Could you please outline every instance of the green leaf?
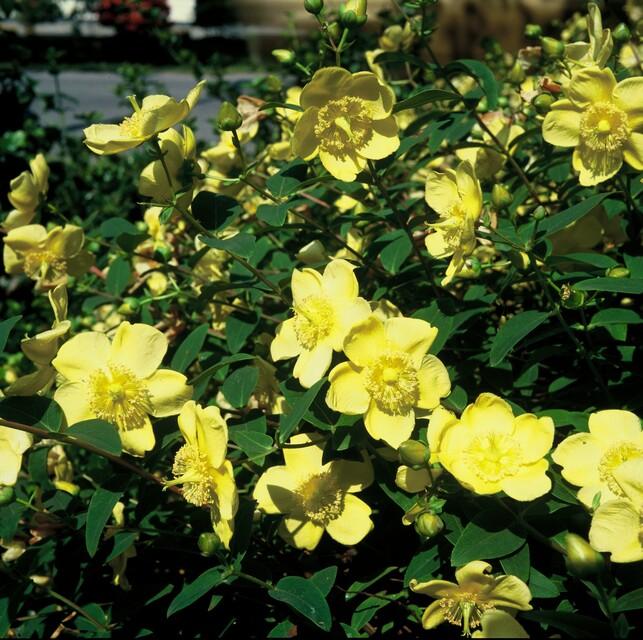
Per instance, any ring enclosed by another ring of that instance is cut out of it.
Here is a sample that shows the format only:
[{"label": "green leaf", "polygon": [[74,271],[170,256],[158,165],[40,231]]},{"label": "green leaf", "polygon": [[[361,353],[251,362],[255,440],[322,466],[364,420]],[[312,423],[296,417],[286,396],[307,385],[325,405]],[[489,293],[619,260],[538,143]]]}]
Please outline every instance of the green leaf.
[{"label": "green leaf", "polygon": [[277,173],[267,179],[266,185],[271,194],[277,198],[281,198],[289,195],[296,191],[304,179],[305,181],[307,170],[307,164],[299,160],[295,160],[282,169]]},{"label": "green leaf", "polygon": [[607,326],[615,324],[641,324],[643,321],[637,312],[631,309],[617,308],[609,308],[597,312],[591,319],[588,328]]},{"label": "green leaf", "polygon": [[195,376],[189,383],[195,385],[202,383],[207,379],[209,380],[219,369],[234,363],[244,361],[253,360],[256,356],[249,354],[239,353],[223,358],[216,364],[206,368],[205,370]]},{"label": "green leaf", "polygon": [[129,234],[134,235],[139,233],[139,231],[135,225],[127,219],[118,217],[112,217],[102,222],[98,230],[98,236],[102,238],[115,238],[122,234]]},{"label": "green leaf", "polygon": [[310,406],[311,406],[320,390],[326,381],[326,378],[322,378],[309,389],[294,403],[290,412],[281,416],[279,430],[279,441],[282,445],[287,440],[304,417]]},{"label": "green leaf", "polygon": [[446,69],[449,74],[457,72],[464,72],[473,77],[477,80],[484,92],[487,98],[487,106],[489,110],[493,110],[497,108],[499,93],[498,84],[493,73],[487,65],[481,61],[470,59],[462,59],[447,65]]},{"label": "green leaf", "polygon": [[268,594],[274,599],[286,603],[295,611],[308,619],[324,631],[330,631],[332,624],[332,618],[330,609],[323,593],[314,582],[300,577],[288,576],[281,579]]},{"label": "green leaf", "polygon": [[179,372],[183,373],[198,356],[202,349],[208,333],[209,325],[205,323],[192,330],[182,342],[176,350],[171,361],[171,368]]},{"label": "green leaf", "polygon": [[286,221],[289,209],[295,208],[303,204],[309,203],[310,202],[302,198],[278,204],[261,204],[257,209],[256,215],[258,219],[274,227],[281,227]]},{"label": "green leaf", "polygon": [[254,331],[259,322],[259,315],[255,312],[248,312],[236,311],[226,319],[226,342],[229,349],[233,354],[237,353],[244,345],[246,341]]},{"label": "green leaf", "polygon": [[411,253],[412,249],[412,245],[405,231],[401,230],[397,230],[391,234],[391,241],[384,247],[380,253],[380,259],[383,266],[389,273],[394,274],[398,272],[400,267],[406,259]]},{"label": "green leaf", "polygon": [[560,596],[560,591],[556,584],[546,576],[540,572],[533,566],[530,571],[530,576],[528,584],[534,598],[554,598]]},{"label": "green leaf", "polygon": [[404,576],[404,586],[407,588],[412,578],[419,581],[425,581],[434,577],[435,572],[439,569],[440,563],[437,546],[434,546],[427,550],[420,552],[413,557],[406,570]]},{"label": "green leaf", "polygon": [[119,296],[125,289],[129,281],[131,274],[131,267],[128,259],[122,256],[119,256],[110,264],[107,275],[106,282],[106,291],[115,296]]},{"label": "green leaf", "polygon": [[393,110],[394,113],[409,109],[415,109],[426,104],[441,101],[458,101],[462,99],[458,94],[448,91],[436,89],[425,89],[406,99],[395,104]]},{"label": "green leaf", "polygon": [[500,563],[506,575],[515,575],[526,583],[529,579],[530,573],[530,551],[528,543],[526,543],[516,551],[509,555],[503,558],[500,558]]},{"label": "green leaf", "polygon": [[213,231],[221,231],[228,227],[233,221],[241,215],[243,209],[235,199],[224,195],[217,194],[207,191],[201,191],[196,196],[191,205],[191,209],[194,216],[206,229]]},{"label": "green leaf", "polygon": [[290,620],[286,619],[274,626],[266,636],[268,638],[284,638],[295,637],[298,635],[296,627]]},{"label": "green leaf", "polygon": [[489,358],[490,365],[494,367],[500,364],[517,344],[530,333],[547,320],[549,314],[545,312],[535,311],[532,310],[523,312],[510,318],[498,331],[492,342]]},{"label": "green leaf", "polygon": [[11,396],[0,399],[0,418],[7,420],[45,429],[52,432],[59,432],[63,422],[63,412],[59,405],[52,399],[41,396]]},{"label": "green leaf", "polygon": [[569,208],[559,212],[540,222],[538,227],[539,233],[543,233],[544,237],[548,237],[561,230],[589,213],[604,200],[609,197],[615,195],[610,193],[603,193],[592,196]]},{"label": "green leaf", "polygon": [[338,570],[337,566],[330,566],[326,568],[318,571],[308,579],[315,584],[325,597],[329,594],[336,580]]},{"label": "green leaf", "polygon": [[114,455],[120,455],[122,450],[120,437],[115,426],[103,420],[97,419],[89,419],[75,424],[68,428],[65,434],[73,437],[81,441],[92,445]]},{"label": "green leaf", "polygon": [[473,560],[483,559],[487,560],[506,556],[521,547],[526,539],[512,530],[511,525],[504,513],[489,509],[474,516],[464,529],[452,552],[451,559],[452,566],[459,567]]},{"label": "green leaf", "polygon": [[168,618],[179,611],[187,607],[206,594],[223,580],[223,573],[221,569],[216,566],[205,571],[191,583],[185,585],[178,595],[173,599],[169,606],[166,614]]},{"label": "green leaf", "polygon": [[346,592],[345,599],[347,601],[359,594],[362,590],[366,589],[393,571],[399,568],[395,566],[390,566],[380,572],[374,577],[366,581],[355,581]]},{"label": "green leaf", "polygon": [[608,256],[602,254],[586,253],[570,253],[572,254],[558,255],[552,255],[547,258],[547,263],[555,265],[556,264],[565,263],[569,264],[570,262],[590,265],[600,269],[607,269],[613,267],[618,266],[618,262]]},{"label": "green leaf", "polygon": [[242,232],[225,239],[214,238],[203,235],[199,236],[206,245],[216,249],[220,249],[246,259],[250,257],[254,250],[256,240],[255,236],[244,232]]},{"label": "green leaf", "polygon": [[244,407],[247,403],[258,382],[259,372],[257,367],[250,365],[238,369],[228,376],[221,388],[221,390],[227,401],[235,408],[239,408]]},{"label": "green leaf", "polygon": [[93,494],[88,508],[85,532],[85,539],[87,551],[92,558],[96,553],[102,532],[110,517],[114,507],[122,495],[121,491],[115,492],[99,487]]},{"label": "green leaf", "polygon": [[586,616],[564,611],[556,611],[538,610],[534,611],[521,612],[521,618],[532,621],[552,626],[573,638],[610,638],[612,635],[608,624],[602,621]]},{"label": "green leaf", "polygon": [[138,534],[135,532],[122,531],[115,534],[114,538],[114,545],[111,552],[105,561],[107,563],[114,559],[130,547],[136,540]]},{"label": "green leaf", "polygon": [[614,612],[619,612],[643,609],[643,588],[639,588],[620,597],[616,602],[613,609]]},{"label": "green leaf", "polygon": [[384,598],[376,596],[369,596],[357,606],[351,618],[351,622],[350,626],[354,629],[359,630],[370,621],[377,612],[391,602],[388,598]]},{"label": "green leaf", "polygon": [[12,330],[16,324],[22,317],[21,315],[17,315],[0,322],[0,353],[4,353],[4,350],[9,336]]},{"label": "green leaf", "polygon": [[242,449],[245,455],[258,465],[263,465],[266,455],[272,451],[273,445],[273,440],[271,435],[266,434],[267,424],[265,416],[261,416],[255,419],[239,425],[233,425],[229,427],[229,438]]},{"label": "green leaf", "polygon": [[598,277],[580,281],[573,284],[573,288],[577,290],[588,291],[599,291],[632,294],[638,295],[643,293],[643,278],[620,278]]}]

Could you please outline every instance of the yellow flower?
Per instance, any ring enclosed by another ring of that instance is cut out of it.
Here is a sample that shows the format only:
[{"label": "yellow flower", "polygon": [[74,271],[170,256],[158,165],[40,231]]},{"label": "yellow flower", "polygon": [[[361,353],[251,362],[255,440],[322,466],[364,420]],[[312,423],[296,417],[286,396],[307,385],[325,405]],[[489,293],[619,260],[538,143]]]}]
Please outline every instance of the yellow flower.
[{"label": "yellow flower", "polygon": [[49,167],[44,156],[39,153],[29,163],[30,171],[24,171],[10,182],[10,191],[7,198],[15,209],[10,212],[2,225],[5,230],[10,230],[14,228],[28,224],[33,220],[37,208],[48,190]]},{"label": "yellow flower", "polygon": [[574,73],[566,92],[567,98],[556,101],[543,121],[543,137],[550,144],[562,147],[575,147],[572,159],[574,169],[580,172],[579,181],[582,186],[596,185],[614,176],[620,169],[624,160],[636,170],[643,171],[643,118],[641,114],[643,101],[643,77],[627,78],[617,84],[613,72],[608,68],[588,67]]},{"label": "yellow flower", "polygon": [[[404,465],[400,465],[396,473],[395,484],[401,489],[409,493],[418,493],[431,486],[436,479],[442,474],[442,469],[437,467],[430,470],[427,466],[417,469]],[[410,523],[403,520],[406,525]]]},{"label": "yellow flower", "polygon": [[562,476],[573,485],[581,487],[576,497],[587,507],[591,507],[596,494],[600,493],[601,502],[627,496],[614,475],[622,464],[633,459],[643,459],[643,435],[639,418],[631,412],[619,410],[606,410],[591,414],[589,418],[589,432],[573,434],[561,442],[552,454],[552,460],[562,466]]},{"label": "yellow flower", "polygon": [[482,194],[480,185],[472,165],[466,161],[462,161],[455,171],[448,170],[444,173],[430,171],[426,181],[425,198],[430,207],[438,213],[439,221],[429,225],[435,232],[426,237],[425,242],[428,253],[437,258],[452,257],[441,285],[447,285],[464,266],[464,257],[472,253],[475,247],[475,225],[482,212]]},{"label": "yellow flower", "polygon": [[119,124],[94,124],[84,130],[85,138],[84,143],[95,153],[101,155],[113,154],[135,148],[153,137],[157,134],[170,128],[186,118],[195,105],[199,98],[206,81],[201,81],[192,89],[185,98],[177,102],[174,98],[163,95],[153,95],[145,97],[140,107],[133,96],[130,99],[134,108],[134,113]]},{"label": "yellow flower", "polygon": [[471,636],[471,630],[479,627],[483,616],[488,611],[496,610],[500,611],[515,610],[527,611],[533,609],[529,603],[532,597],[530,590],[524,582],[515,576],[509,575],[490,576],[491,565],[483,561],[472,561],[455,571],[457,584],[443,580],[433,580],[426,582],[410,581],[410,587],[413,591],[436,599],[425,611],[422,618],[422,624],[425,629],[433,629],[445,621],[463,628],[463,635]]},{"label": "yellow flower", "polygon": [[176,453],[172,471],[175,479],[165,484],[169,486],[182,484],[184,499],[197,506],[209,506],[214,530],[228,550],[234,527],[234,519],[238,506],[238,495],[232,465],[226,458],[228,442],[228,431],[226,423],[217,407],[209,406],[204,408],[193,401],[189,401],[182,408],[178,418],[179,427],[186,443]]},{"label": "yellow flower", "polygon": [[291,282],[294,316],[279,325],[275,338],[271,344],[271,356],[274,361],[297,357],[293,374],[304,387],[310,387],[323,377],[331,363],[333,351],[342,351],[345,336],[355,324],[370,314],[369,302],[358,296],[358,283],[353,271],[355,267],[344,260],[338,259],[330,262],[324,270],[323,276],[313,269],[294,270]]},{"label": "yellow flower", "polygon": [[19,473],[22,461],[22,455],[31,445],[33,441],[32,435],[28,433],[0,425],[0,486],[11,486],[15,484]]},{"label": "yellow flower", "polygon": [[596,550],[611,553],[611,561],[620,563],[643,561],[643,457],[639,457],[628,460],[615,469],[613,473],[614,479],[625,497],[603,502],[594,513],[589,534],[590,543]]},{"label": "yellow flower", "polygon": [[[276,113],[286,120],[291,124],[295,124],[301,116],[302,111],[281,107],[276,108]],[[298,86],[294,86],[287,89],[285,103],[293,105],[300,106],[300,99],[302,91],[302,88]]]},{"label": "yellow flower", "polygon": [[589,38],[589,43],[583,42],[574,42],[565,46],[565,58],[570,64],[582,67],[593,66],[604,67],[606,64],[612,52],[613,46],[613,41],[611,33],[609,29],[603,29],[602,24],[602,17],[599,7],[594,3],[588,3],[587,27]]},{"label": "yellow flower", "polygon": [[398,127],[392,112],[395,96],[392,90],[380,82],[375,74],[368,72],[352,74],[340,67],[327,67],[317,71],[301,93],[300,103],[304,111],[296,125],[292,141],[294,153],[308,161],[318,155],[323,165],[335,178],[350,182],[367,166],[367,159],[376,160],[384,158],[396,151],[399,146]]},{"label": "yellow flower", "polygon": [[155,446],[155,436],[149,416],[163,417],[177,414],[192,394],[192,388],[186,384],[186,377],[178,372],[159,368],[168,347],[167,336],[151,326],[121,322],[111,342],[103,333],[85,332],[74,337],[62,346],[52,364],[66,380],[55,392],[54,399],[62,407],[69,425],[85,420],[97,418],[107,421],[118,428],[123,448],[133,455],[141,456]]},{"label": "yellow flower", "polygon": [[472,635],[473,638],[514,638],[527,639],[530,637],[525,630],[515,619],[510,613],[497,609],[489,609],[483,613],[481,620],[481,630],[475,631]]},{"label": "yellow flower", "polygon": [[36,365],[36,371],[21,377],[6,389],[6,395],[29,396],[43,391],[47,391],[54,382],[56,373],[51,364],[57,353],[62,339],[67,333],[71,326],[71,322],[67,320],[67,292],[64,285],[59,285],[54,289],[49,291],[48,295],[50,303],[54,312],[54,321],[51,329],[42,332],[30,338],[26,338],[21,341],[21,348],[26,357]]},{"label": "yellow flower", "polygon": [[316,547],[325,531],[336,541],[345,545],[356,545],[373,529],[370,506],[354,495],[371,484],[373,480],[373,471],[370,461],[366,458],[361,462],[335,459],[323,465],[323,438],[315,434],[297,434],[290,439],[290,444],[298,447],[283,449],[285,465],[269,468],[258,480],[253,494],[259,509],[268,514],[282,514],[286,516],[280,524],[279,533],[288,543],[297,548],[312,550]]},{"label": "yellow flower", "polygon": [[415,425],[416,408],[432,410],[439,405],[440,399],[450,393],[450,381],[446,368],[438,358],[427,353],[439,330],[425,321],[412,318],[393,317],[383,321],[374,314],[355,326],[344,340],[344,351],[349,360],[336,366],[329,375],[330,386],[326,398],[328,406],[337,411],[350,415],[364,414],[364,425],[371,436],[395,448],[410,437]]},{"label": "yellow flower", "polygon": [[[456,150],[456,154],[459,159],[468,161],[474,167],[475,173],[481,180],[490,180],[504,165],[507,159],[504,155],[494,150],[483,147],[469,147]],[[524,133],[524,129],[518,125],[512,123],[510,119],[498,114],[488,114],[493,117],[487,123],[488,128],[510,153],[513,153],[512,143],[516,138]],[[481,138],[485,144],[492,145],[493,141],[488,133],[484,131]]]},{"label": "yellow flower", "polygon": [[643,58],[643,46],[630,43],[627,43],[623,45],[619,54],[619,63],[624,67],[630,69],[637,69],[640,65]]},{"label": "yellow flower", "polygon": [[551,482],[546,473],[549,464],[544,458],[552,446],[554,433],[554,422],[548,417],[539,418],[529,413],[514,417],[511,406],[499,397],[489,393],[479,394],[474,404],[468,405],[459,420],[450,412],[442,408],[435,410],[429,422],[428,437],[433,462],[439,462],[466,488],[480,495],[495,494],[502,491],[516,500],[525,501],[533,500],[547,493],[551,488]]},{"label": "yellow flower", "polygon": [[3,257],[6,271],[12,275],[23,273],[35,281],[37,289],[66,282],[68,275],[75,276],[81,275],[89,269],[93,261],[92,255],[82,249],[84,242],[84,233],[80,227],[68,224],[63,227],[59,226],[53,228],[48,232],[42,225],[26,225],[11,230],[5,238]]}]

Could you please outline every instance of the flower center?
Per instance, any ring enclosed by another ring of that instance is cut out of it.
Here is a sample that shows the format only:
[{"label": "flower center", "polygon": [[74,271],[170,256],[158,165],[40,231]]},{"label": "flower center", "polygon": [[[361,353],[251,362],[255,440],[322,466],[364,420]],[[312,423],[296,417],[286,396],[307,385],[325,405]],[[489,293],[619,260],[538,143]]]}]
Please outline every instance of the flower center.
[{"label": "flower center", "polygon": [[172,470],[175,480],[167,483],[168,486],[176,484],[183,484],[183,496],[189,502],[197,506],[216,505],[217,501],[216,487],[210,472],[210,466],[206,455],[195,446],[186,443],[177,451]]},{"label": "flower center", "polygon": [[612,104],[604,102],[595,104],[586,109],[581,118],[580,127],[581,144],[585,146],[590,150],[596,152],[612,152],[620,150],[631,134],[626,113]]},{"label": "flower center", "polygon": [[25,255],[24,266],[24,270],[27,275],[32,278],[37,276],[39,272],[44,277],[48,275],[53,278],[58,278],[67,274],[67,261],[63,258],[50,251],[42,250],[44,251],[30,251]]},{"label": "flower center", "polygon": [[401,351],[387,351],[379,357],[365,369],[366,389],[377,404],[379,409],[389,414],[396,415],[406,415],[417,403],[419,395],[419,385],[417,371],[413,365],[408,354]]},{"label": "flower center", "polygon": [[329,102],[319,110],[317,121],[313,129],[322,150],[336,157],[343,157],[363,147],[372,136],[371,125],[371,113],[363,99],[351,96],[345,96]]},{"label": "flower center", "polygon": [[105,369],[100,369],[92,373],[89,380],[90,394],[90,407],[97,417],[113,424],[123,430],[136,429],[144,426],[147,416],[152,411],[150,394],[143,382],[126,367],[119,365],[110,365]]},{"label": "flower center", "polygon": [[295,322],[294,324],[295,332],[300,343],[305,349],[311,350],[315,347],[323,340],[329,336],[335,324],[335,313],[331,304],[327,297],[319,295],[312,295],[305,298],[300,304],[295,307]]},{"label": "flower center", "polygon": [[514,476],[519,470],[523,456],[520,445],[512,436],[490,432],[473,438],[469,446],[464,453],[473,471],[484,481],[493,483],[498,482],[505,478]]},{"label": "flower center", "polygon": [[125,136],[138,137],[142,136],[142,123],[141,111],[136,111],[130,117],[125,117],[119,125],[120,130]]},{"label": "flower center", "polygon": [[320,526],[324,526],[341,515],[344,509],[345,492],[338,485],[335,478],[328,473],[321,473],[309,477],[299,486],[295,492],[299,499],[301,512],[300,516]]},{"label": "flower center", "polygon": [[491,603],[479,601],[476,593],[466,592],[460,592],[456,597],[450,598],[443,598],[439,601],[439,605],[444,611],[444,616],[447,621],[452,624],[463,627],[463,635],[471,636],[471,629],[477,628],[481,623],[481,619],[485,611],[494,608]]},{"label": "flower center", "polygon": [[613,474],[616,468],[626,461],[636,458],[643,457],[643,448],[631,442],[622,442],[606,451],[601,458],[598,467],[600,480],[607,484],[610,490],[615,494],[621,497],[626,497],[625,493],[618,483]]}]

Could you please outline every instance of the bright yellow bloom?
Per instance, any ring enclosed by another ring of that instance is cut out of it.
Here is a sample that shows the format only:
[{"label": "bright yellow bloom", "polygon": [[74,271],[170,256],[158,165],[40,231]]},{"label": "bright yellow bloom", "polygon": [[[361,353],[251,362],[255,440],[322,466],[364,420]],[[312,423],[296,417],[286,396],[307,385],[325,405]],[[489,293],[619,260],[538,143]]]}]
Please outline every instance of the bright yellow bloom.
[{"label": "bright yellow bloom", "polygon": [[29,162],[30,170],[23,172],[10,182],[10,191],[7,198],[15,209],[9,213],[2,226],[7,231],[30,223],[33,219],[37,208],[48,190],[49,167],[44,156],[39,153]]},{"label": "bright yellow bloom", "polygon": [[392,90],[378,80],[377,76],[369,72],[351,73],[339,67],[327,67],[317,71],[301,92],[300,103],[304,111],[296,125],[292,141],[294,153],[308,161],[318,155],[323,165],[335,178],[350,182],[366,167],[368,159],[375,160],[384,158],[395,152],[399,146],[398,127],[392,112],[395,96]]},{"label": "bright yellow bloom", "polygon": [[370,314],[369,302],[358,296],[358,283],[353,271],[355,267],[342,259],[332,260],[326,267],[322,276],[313,269],[294,270],[291,283],[294,316],[280,324],[271,346],[271,356],[274,361],[297,357],[293,374],[304,387],[310,387],[323,377],[331,363],[333,351],[341,351],[347,334],[355,324]]},{"label": "bright yellow bloom", "polygon": [[613,477],[624,497],[602,502],[594,514],[589,534],[590,543],[597,551],[610,552],[612,562],[637,562],[643,560],[643,456],[625,461],[613,471]]},{"label": "bright yellow bloom", "polygon": [[636,45],[632,43],[627,43],[622,46],[618,59],[621,65],[626,68],[631,69],[638,69],[643,59],[643,45]]},{"label": "bright yellow bloom", "polygon": [[482,191],[474,170],[470,162],[462,161],[455,171],[449,170],[443,173],[430,171],[426,181],[425,196],[427,204],[439,214],[439,221],[429,225],[435,232],[426,237],[425,242],[428,252],[437,259],[452,256],[445,277],[442,281],[443,286],[449,283],[464,266],[464,258],[473,252],[476,243],[475,236],[475,226],[482,212]]},{"label": "bright yellow bloom", "polygon": [[228,550],[234,529],[234,518],[238,508],[238,496],[232,464],[226,458],[228,443],[228,431],[226,423],[217,407],[209,406],[204,408],[193,401],[189,401],[182,408],[178,418],[179,427],[186,443],[176,453],[172,471],[176,479],[166,483],[168,486],[182,484],[184,499],[197,506],[206,506],[210,507],[213,529]]},{"label": "bright yellow bloom", "polygon": [[167,336],[149,325],[121,322],[111,342],[103,333],[85,332],[74,337],[62,346],[52,364],[66,380],[55,392],[54,398],[64,411],[68,425],[94,418],[105,420],[118,428],[123,448],[133,455],[141,456],[155,446],[155,436],[149,416],[163,417],[177,414],[192,394],[192,387],[188,386],[184,375],[174,371],[159,368],[168,347]]},{"label": "bright yellow bloom", "polygon": [[455,571],[457,584],[443,580],[433,580],[426,582],[411,580],[410,587],[413,591],[436,599],[425,611],[422,618],[422,624],[425,629],[433,629],[445,621],[463,628],[463,635],[471,636],[471,630],[479,627],[485,612],[495,610],[501,611],[514,610],[527,611],[533,609],[529,603],[532,597],[530,590],[524,582],[515,576],[509,575],[490,576],[491,565],[483,561],[472,561]]},{"label": "bright yellow bloom", "polygon": [[589,38],[589,43],[583,42],[576,42],[566,45],[565,50],[565,58],[569,64],[582,67],[593,66],[597,66],[601,68],[605,66],[612,52],[613,46],[613,41],[611,33],[609,29],[603,29],[602,24],[602,17],[599,7],[594,3],[588,3],[587,27]]},{"label": "bright yellow bloom", "polygon": [[373,480],[373,468],[367,457],[361,462],[335,459],[323,465],[323,439],[318,434],[303,434],[294,435],[290,440],[290,444],[300,446],[283,449],[285,465],[270,468],[258,479],[253,495],[259,509],[268,514],[282,514],[286,516],[280,524],[279,533],[288,543],[297,548],[312,550],[316,547],[325,531],[340,544],[354,545],[361,541],[373,528],[370,506],[354,495],[371,484]]},{"label": "bright yellow bloom", "polygon": [[382,440],[395,449],[404,441],[410,438],[415,425],[416,409],[436,409],[441,399],[450,393],[450,381],[446,368],[438,358],[427,353],[438,333],[437,329],[421,319],[394,317],[384,320],[372,315],[355,326],[344,340],[344,351],[349,360],[336,366],[329,375],[330,386],[326,398],[328,406],[337,411],[350,415],[364,414],[364,424],[371,437]]},{"label": "bright yellow bloom", "polygon": [[609,68],[587,67],[574,73],[566,91],[567,98],[555,102],[543,122],[543,137],[550,144],[562,147],[575,147],[572,160],[574,169],[580,172],[579,181],[582,186],[596,185],[614,176],[620,169],[624,161],[637,170],[643,171],[643,77],[627,78],[617,84],[613,73]]},{"label": "bright yellow bloom", "polygon": [[3,255],[6,272],[12,275],[23,273],[35,281],[37,289],[66,282],[68,275],[79,276],[85,273],[93,263],[93,256],[83,249],[84,233],[80,227],[68,224],[63,227],[57,226],[48,232],[43,225],[25,225],[11,230],[4,239],[4,250]]},{"label": "bright yellow bloom", "polygon": [[64,285],[59,285],[54,289],[49,291],[48,295],[50,303],[54,312],[54,321],[51,329],[42,332],[30,338],[26,338],[21,341],[21,348],[26,357],[36,365],[36,371],[20,378],[6,389],[6,395],[30,396],[49,389],[54,382],[56,373],[51,364],[57,353],[62,339],[67,333],[71,326],[71,322],[67,320],[67,292]]},{"label": "bright yellow bloom", "polygon": [[614,475],[622,464],[633,459],[643,459],[643,434],[639,418],[631,412],[620,410],[606,410],[591,414],[589,418],[589,432],[573,434],[561,442],[552,454],[552,460],[562,466],[562,476],[573,485],[581,487],[577,496],[580,501],[588,507],[592,506],[595,495],[600,493],[600,503],[627,496]]},{"label": "bright yellow bloom", "polygon": [[134,113],[119,124],[94,124],[84,130],[85,138],[84,143],[95,153],[101,155],[114,154],[134,148],[149,140],[159,133],[171,128],[187,117],[199,99],[205,81],[200,81],[188,94],[184,99],[177,101],[173,98],[163,95],[153,95],[145,97],[140,107],[133,96],[130,99],[134,108]]},{"label": "bright yellow bloom", "polygon": [[475,631],[472,635],[473,638],[513,638],[528,639],[529,636],[525,630],[515,619],[510,613],[497,609],[489,609],[483,613],[481,620],[481,630]]},{"label": "bright yellow bloom", "polygon": [[509,496],[520,501],[533,500],[547,493],[551,488],[551,482],[546,473],[549,464],[544,457],[553,445],[554,425],[550,417],[538,418],[534,415],[527,413],[514,417],[511,406],[500,398],[490,393],[479,394],[474,404],[467,405],[459,420],[450,412],[440,407],[432,415],[429,423],[428,438],[433,462],[439,462],[466,488],[480,495],[490,495],[503,491]]},{"label": "bright yellow bloom", "polygon": [[22,461],[22,455],[31,445],[33,441],[32,435],[28,433],[0,425],[0,486],[11,486],[15,484],[19,473]]}]

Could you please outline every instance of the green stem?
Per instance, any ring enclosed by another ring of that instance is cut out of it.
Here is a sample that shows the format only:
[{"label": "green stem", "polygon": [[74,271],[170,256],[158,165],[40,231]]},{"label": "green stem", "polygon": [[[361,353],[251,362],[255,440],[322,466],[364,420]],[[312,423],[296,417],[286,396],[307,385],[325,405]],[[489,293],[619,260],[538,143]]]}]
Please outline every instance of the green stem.
[{"label": "green stem", "polygon": [[236,576],[264,589],[269,590],[273,589],[272,583],[262,580],[244,572],[236,570],[232,570],[231,574]]},{"label": "green stem", "polygon": [[339,44],[335,47],[335,62],[337,67],[341,66],[341,53],[343,49],[345,43],[348,36],[349,30],[345,28],[343,31]]},{"label": "green stem", "polygon": [[232,130],[233,143],[239,155],[242,167],[242,171],[244,172],[246,171],[247,163],[244,152],[243,153],[241,142],[239,138],[236,130]]},{"label": "green stem", "polygon": [[83,608],[61,594],[50,588],[46,588],[48,594],[55,599],[56,599],[63,603],[81,615],[102,631],[109,631],[110,628],[101,623],[92,616]]}]

